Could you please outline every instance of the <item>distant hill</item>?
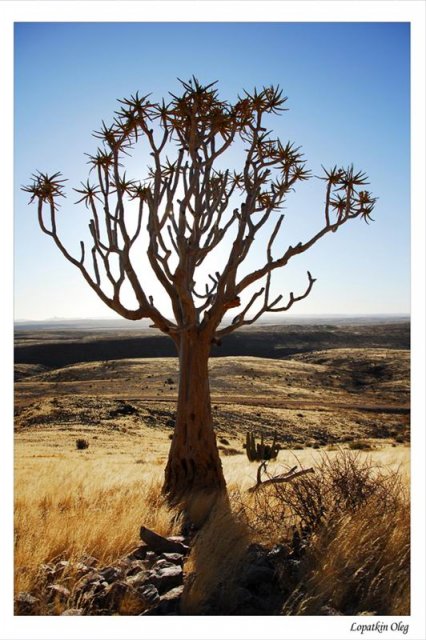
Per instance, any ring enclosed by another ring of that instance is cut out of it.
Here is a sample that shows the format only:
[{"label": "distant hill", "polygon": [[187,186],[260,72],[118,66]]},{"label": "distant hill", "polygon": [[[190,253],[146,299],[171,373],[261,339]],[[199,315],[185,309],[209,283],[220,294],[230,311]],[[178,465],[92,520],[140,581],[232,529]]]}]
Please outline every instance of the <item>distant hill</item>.
[{"label": "distant hill", "polygon": [[[347,348],[369,348],[410,349],[410,323],[406,321],[372,321],[356,322],[353,318],[344,322],[314,323],[270,325],[258,325],[242,329],[224,338],[221,345],[212,347],[212,357],[229,356],[252,356],[264,358],[283,359],[293,355],[328,349]],[[53,329],[25,328],[17,326],[15,334],[15,363],[43,365],[49,367],[59,367],[75,363],[128,358],[173,357],[177,355],[173,342],[166,336],[152,329],[142,329],[129,332],[119,327],[104,329],[65,328],[57,326]]]}]

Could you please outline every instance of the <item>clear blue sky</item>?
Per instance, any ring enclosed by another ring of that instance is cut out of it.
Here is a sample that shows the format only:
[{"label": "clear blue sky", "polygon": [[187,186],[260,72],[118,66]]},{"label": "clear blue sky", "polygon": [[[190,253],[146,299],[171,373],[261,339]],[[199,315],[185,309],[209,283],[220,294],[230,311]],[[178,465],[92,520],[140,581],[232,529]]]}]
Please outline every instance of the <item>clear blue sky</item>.
[{"label": "clear blue sky", "polygon": [[[64,238],[71,248],[77,247],[88,222],[85,206],[73,204],[77,198],[70,188],[87,178],[86,152],[95,152],[97,144],[91,134],[103,119],[109,123],[117,106],[116,100],[139,90],[159,100],[170,91],[178,91],[177,77],[187,79],[193,74],[205,83],[218,80],[222,98],[233,101],[243,88],[279,83],[288,99],[289,111],[269,123],[283,141],[292,140],[303,147],[309,168],[318,176],[322,166],[353,164],[369,174],[372,192],[379,198],[370,226],[357,219],[322,241],[273,277],[275,293],[303,292],[308,268],[317,281],[310,297],[293,307],[293,314],[327,314],[410,313],[410,294],[409,39],[409,23],[17,23],[15,29],[15,319],[44,319],[54,317],[114,317],[90,289],[76,269],[68,263],[38,227],[35,206],[27,207],[28,197],[19,189],[36,169],[50,172],[61,171],[67,179],[68,199],[61,202],[60,219]],[[301,185],[288,199],[285,222],[277,248],[308,238],[323,222],[324,183],[314,179]],[[248,267],[259,265],[259,254],[263,260],[261,238]]]}]

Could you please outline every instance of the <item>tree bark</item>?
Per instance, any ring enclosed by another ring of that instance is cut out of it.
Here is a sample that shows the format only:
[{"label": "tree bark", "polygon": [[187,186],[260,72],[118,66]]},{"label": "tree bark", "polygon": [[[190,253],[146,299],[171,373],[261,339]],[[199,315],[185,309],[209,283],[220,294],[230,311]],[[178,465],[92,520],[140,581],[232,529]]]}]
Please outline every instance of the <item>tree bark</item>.
[{"label": "tree bark", "polygon": [[213,427],[211,407],[208,368],[211,340],[211,336],[195,331],[181,333],[178,349],[179,353],[179,389],[175,428],[165,472],[165,480],[163,490],[173,503],[192,497],[200,492],[217,493],[225,492],[226,486]]}]

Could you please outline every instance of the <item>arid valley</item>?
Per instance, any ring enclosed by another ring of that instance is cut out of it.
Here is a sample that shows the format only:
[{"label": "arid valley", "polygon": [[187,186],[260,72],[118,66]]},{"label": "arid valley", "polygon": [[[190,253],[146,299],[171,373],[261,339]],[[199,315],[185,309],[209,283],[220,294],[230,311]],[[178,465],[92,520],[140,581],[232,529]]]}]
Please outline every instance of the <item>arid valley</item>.
[{"label": "arid valley", "polygon": [[[15,547],[16,593],[21,595],[21,613],[58,614],[83,610],[74,596],[76,582],[75,563],[89,556],[102,567],[112,565],[137,546],[140,525],[148,526],[162,535],[180,534],[179,524],[162,501],[160,488],[173,428],[179,369],[168,340],[146,329],[17,326],[15,349],[15,475],[16,527]],[[320,468],[323,463],[346,455],[380,469],[379,474],[396,474],[403,485],[408,483],[410,458],[410,386],[409,321],[359,320],[332,323],[266,325],[238,332],[213,351],[210,361],[210,381],[214,425],[232,504],[244,502],[244,493],[255,484],[258,465],[248,461],[244,447],[248,431],[270,442],[275,435],[280,448],[278,457],[270,463],[268,473],[277,473],[294,466]],[[274,534],[273,518],[249,540],[261,544],[284,542]],[[112,611],[121,615],[142,612],[147,608],[132,601]],[[313,614],[311,610],[287,599],[285,614]],[[344,603],[330,605],[324,596],[315,614],[325,615],[327,605],[346,614]],[[198,613],[201,595],[186,601],[183,613]],[[405,613],[406,597],[397,596],[396,612]],[[184,573],[190,574],[196,559],[190,554]],[[88,445],[80,449],[75,445],[80,439]],[[55,574],[48,582],[45,571]],[[199,584],[199,593],[210,588]]]}]

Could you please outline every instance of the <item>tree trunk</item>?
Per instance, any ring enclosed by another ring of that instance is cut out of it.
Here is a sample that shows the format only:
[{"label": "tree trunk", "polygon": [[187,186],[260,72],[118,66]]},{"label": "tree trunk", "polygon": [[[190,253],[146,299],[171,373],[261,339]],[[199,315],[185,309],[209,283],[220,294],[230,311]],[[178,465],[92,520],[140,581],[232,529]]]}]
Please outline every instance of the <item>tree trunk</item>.
[{"label": "tree trunk", "polygon": [[163,489],[172,501],[178,501],[193,497],[199,493],[224,493],[226,487],[216,442],[212,419],[208,370],[208,362],[210,351],[210,337],[194,331],[182,333],[179,346],[179,366],[180,370],[178,399],[175,428],[165,472],[165,481]]}]

